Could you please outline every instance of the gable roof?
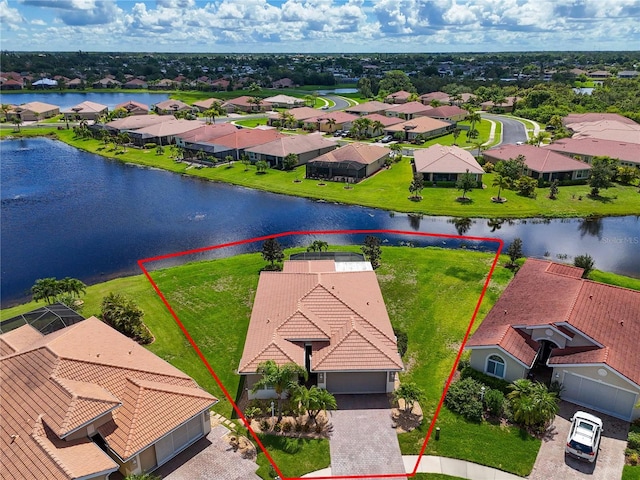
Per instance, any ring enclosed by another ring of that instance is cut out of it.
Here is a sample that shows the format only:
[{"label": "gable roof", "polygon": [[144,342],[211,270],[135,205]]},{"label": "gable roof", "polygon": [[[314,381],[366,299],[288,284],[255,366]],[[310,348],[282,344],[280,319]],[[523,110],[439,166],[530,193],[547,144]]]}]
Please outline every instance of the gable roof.
[{"label": "gable roof", "polygon": [[309,135],[291,135],[281,136],[275,140],[248,148],[247,151],[277,157],[284,157],[290,153],[299,154],[338,146],[334,139],[326,139],[320,134],[311,134]]},{"label": "gable roof", "polygon": [[440,120],[425,116],[420,116],[385,128],[386,131],[394,132],[399,131],[409,131],[417,134],[424,133],[452,126],[450,122]]},{"label": "gable roof", "polygon": [[591,156],[608,156],[623,161],[636,162],[640,162],[640,149],[637,144],[610,140],[591,138],[564,138],[543,147],[565,155],[570,155],[575,154]]},{"label": "gable roof", "polygon": [[520,155],[524,155],[526,167],[533,171],[542,173],[561,172],[581,170],[590,170],[591,166],[586,163],[555,152],[553,149],[543,148],[532,145],[522,144],[524,145],[505,145],[487,150],[483,153],[487,158],[491,158],[505,161]]},{"label": "gable roof", "polygon": [[72,113],[70,112],[77,113],[81,112],[84,113],[100,113],[109,109],[106,105],[99,104],[95,102],[85,101],[67,109],[63,110],[63,113]]},{"label": "gable roof", "polygon": [[394,105],[386,110],[385,113],[393,112],[400,114],[413,114],[422,113],[427,111],[433,108],[420,102],[415,101],[411,101],[403,104]]},{"label": "gable roof", "polygon": [[258,129],[236,129],[236,131],[224,136],[222,136],[210,141],[210,143],[227,147],[234,149],[243,149],[270,142],[285,135],[273,129],[268,130]]},{"label": "gable roof", "polygon": [[412,94],[409,92],[402,90],[395,92],[388,95],[387,95],[386,99],[392,100],[399,99],[408,99]]},{"label": "gable roof", "polygon": [[588,113],[584,113],[580,114],[576,113],[567,114],[562,120],[562,124],[566,126],[570,124],[588,122],[595,122],[603,120],[608,120],[615,121],[632,125],[637,125],[637,123],[628,118],[616,113],[603,113],[592,112]]},{"label": "gable roof", "polygon": [[185,142],[195,143],[202,142],[208,142],[220,137],[231,134],[238,130],[232,123],[222,123],[210,125],[207,124],[186,132],[178,134],[177,137],[182,139]]},{"label": "gable roof", "polygon": [[[108,421],[98,428],[111,449],[124,461],[189,419],[212,406],[217,400],[199,387],[190,377],[94,317],[45,336],[37,335],[31,343],[24,342],[13,352],[0,357],[0,372],[2,384],[0,410],[4,431],[10,434],[0,436],[3,468],[20,478],[31,477],[53,479],[77,478],[116,470],[119,466],[86,436],[76,440],[64,439],[100,418]],[[28,332],[32,327],[25,326],[0,336],[1,341]]]},{"label": "gable roof", "polygon": [[640,358],[637,354],[637,340],[640,336],[640,292],[610,285],[603,284],[580,278],[581,270],[574,267],[559,266],[551,262],[529,258],[525,262],[482,323],[467,343],[467,347],[482,346],[499,346],[529,367],[532,363],[539,345],[522,331],[523,326],[548,325],[558,328],[568,325],[592,339],[600,345],[552,350],[549,363],[559,364],[604,363],[636,384],[640,386]]},{"label": "gable roof", "polygon": [[397,117],[390,117],[376,113],[373,114],[369,114],[361,118],[366,118],[374,122],[379,121],[384,127],[396,124],[402,122],[403,120]]},{"label": "gable roof", "polygon": [[324,113],[316,117],[310,118],[304,120],[305,123],[319,123],[323,124],[327,123],[329,119],[335,120],[336,124],[342,124],[352,122],[360,117],[353,114],[342,111],[336,111],[328,113]]},{"label": "gable roof", "polygon": [[349,113],[364,114],[374,113],[384,111],[392,107],[390,104],[377,101],[369,101],[367,102],[351,106],[344,110]]},{"label": "gable roof", "polygon": [[[294,119],[300,121],[317,116],[321,113],[317,109],[304,106],[306,107],[299,107],[290,109],[287,113],[293,116]],[[275,120],[279,120],[281,116],[277,113],[272,113],[268,115],[268,118]]]},{"label": "gable roof", "polygon": [[275,103],[280,104],[295,105],[300,104],[306,102],[303,99],[283,94],[279,94],[271,97],[265,98],[264,101],[268,103],[274,104]]},{"label": "gable roof", "polygon": [[[291,361],[304,366],[305,351],[304,342],[313,341],[314,353],[311,360],[312,371],[385,370],[400,371],[403,367],[398,353],[394,335],[375,274],[372,270],[362,271],[336,271],[335,262],[323,260],[319,261],[286,261],[283,272],[262,272],[260,277],[239,370],[240,373],[253,373],[261,362],[274,359],[280,365]],[[306,265],[300,267],[290,263]]]},{"label": "gable roof", "polygon": [[435,144],[425,149],[417,149],[414,151],[415,165],[416,172],[425,173],[463,173],[467,172],[475,174],[484,174],[485,172],[471,153],[456,146],[443,146],[439,144]]},{"label": "gable roof", "polygon": [[345,145],[330,152],[324,154],[310,161],[309,163],[318,162],[329,162],[333,163],[348,162],[354,162],[364,165],[368,165],[373,163],[381,158],[390,154],[391,150],[385,147],[357,142],[353,142]]},{"label": "gable roof", "polygon": [[566,127],[574,132],[573,138],[598,138],[608,140],[612,140],[637,144],[640,144],[640,124],[631,124],[613,120],[601,120],[593,122],[585,122],[568,124]]}]

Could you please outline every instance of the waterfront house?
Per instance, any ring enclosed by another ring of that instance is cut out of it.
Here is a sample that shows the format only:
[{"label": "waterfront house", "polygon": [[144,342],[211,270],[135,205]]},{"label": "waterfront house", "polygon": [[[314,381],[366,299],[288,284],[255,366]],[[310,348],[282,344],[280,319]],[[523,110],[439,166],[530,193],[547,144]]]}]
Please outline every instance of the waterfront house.
[{"label": "waterfront house", "polygon": [[400,123],[385,127],[384,131],[386,135],[391,135],[395,137],[399,131],[404,141],[415,141],[420,136],[425,140],[448,134],[455,128],[455,124],[446,121],[434,119],[426,116],[422,116]]},{"label": "waterfront house", "polygon": [[114,110],[122,109],[126,110],[128,115],[147,115],[149,112],[149,107],[146,105],[136,101],[130,100],[116,105]]},{"label": "waterfront house", "polygon": [[317,178],[354,183],[358,182],[372,175],[384,167],[385,163],[390,158],[391,150],[385,147],[365,143],[353,142],[311,160],[307,163],[306,172],[306,178]]},{"label": "waterfront house", "polygon": [[477,182],[481,182],[484,171],[472,154],[468,151],[456,146],[444,146],[436,144],[424,149],[416,149],[414,152],[414,172],[422,175],[422,178],[427,182],[455,182],[459,180],[464,173],[471,173]]},{"label": "waterfront house", "polygon": [[23,121],[37,121],[53,117],[60,114],[59,106],[48,104],[43,102],[33,101],[17,106],[12,106],[10,110],[7,113],[7,119],[19,118]]},{"label": "waterfront house", "polygon": [[331,151],[338,147],[337,143],[332,139],[325,139],[322,134],[315,133],[307,135],[289,135],[280,137],[270,142],[247,148],[245,151],[249,156],[250,160],[254,163],[261,160],[265,161],[272,167],[282,167],[284,159],[288,154],[296,154],[298,161],[297,165],[303,165],[312,159]]},{"label": "waterfront house", "polygon": [[108,112],[108,106],[89,101],[84,101],[79,104],[64,110],[61,112],[64,116],[66,120],[75,120],[79,119],[86,120],[92,120],[94,121],[104,115]]}]

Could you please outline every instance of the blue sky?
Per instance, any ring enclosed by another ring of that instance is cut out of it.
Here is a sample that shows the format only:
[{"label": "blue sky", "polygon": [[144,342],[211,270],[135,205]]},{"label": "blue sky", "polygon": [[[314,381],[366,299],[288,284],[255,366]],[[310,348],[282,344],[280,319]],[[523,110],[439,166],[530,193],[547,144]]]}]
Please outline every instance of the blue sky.
[{"label": "blue sky", "polygon": [[640,50],[640,0],[208,0],[161,0],[147,1],[125,0],[0,0],[0,41],[2,50],[51,51],[114,51],[240,53],[283,52],[294,53],[515,51],[550,50]]}]

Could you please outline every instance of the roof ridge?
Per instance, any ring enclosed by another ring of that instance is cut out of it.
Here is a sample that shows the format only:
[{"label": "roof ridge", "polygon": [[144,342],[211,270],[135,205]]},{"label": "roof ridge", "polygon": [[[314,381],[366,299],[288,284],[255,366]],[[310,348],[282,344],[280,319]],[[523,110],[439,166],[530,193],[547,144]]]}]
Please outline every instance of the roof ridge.
[{"label": "roof ridge", "polygon": [[[42,436],[46,437],[46,428],[43,416],[44,415],[40,414],[34,424],[32,431],[31,436],[39,447],[50,457],[58,468],[70,478],[74,478],[74,475],[56,454],[54,449],[52,449],[43,441]],[[38,427],[41,427],[42,431],[42,435],[37,431]]]},{"label": "roof ridge", "polygon": [[[279,349],[281,353],[285,355],[291,362],[296,362],[291,357],[280,344],[277,340],[279,338],[283,338],[274,330],[271,341],[262,349],[248,361],[244,365],[239,368],[240,372],[242,370],[252,363],[268,349],[272,345]],[[285,341],[287,339],[282,339]]]},{"label": "roof ridge", "polygon": [[143,390],[144,390],[174,394],[178,394],[174,391],[177,389],[188,389],[196,391],[200,391],[202,395],[198,395],[195,393],[186,393],[182,392],[178,395],[196,398],[206,395],[210,395],[206,391],[196,386],[186,386],[170,384],[153,380],[148,380],[136,378],[135,377],[131,378],[127,377],[127,379]]},{"label": "roof ridge", "polygon": [[[136,429],[138,425],[136,425],[139,420],[139,410],[138,406],[140,399],[142,395],[143,388],[134,382],[132,378],[126,376],[127,385],[131,384],[136,387],[137,393],[135,396],[135,401],[131,403],[133,408],[132,416],[131,417],[131,421],[127,423],[128,430],[126,433],[126,438],[124,451],[125,455],[124,458],[128,458],[130,455],[129,449],[131,444],[133,443],[133,433]],[[118,422],[118,427],[123,428],[125,422]]]},{"label": "roof ridge", "polygon": [[155,375],[183,380],[191,378],[192,377],[186,376],[184,377],[180,376],[172,375],[151,370],[145,370],[137,368],[118,366],[105,363],[97,362],[87,360],[65,357],[67,356],[58,356],[54,354],[58,361],[63,360],[69,362],[76,362],[118,369],[119,371],[126,370]]}]

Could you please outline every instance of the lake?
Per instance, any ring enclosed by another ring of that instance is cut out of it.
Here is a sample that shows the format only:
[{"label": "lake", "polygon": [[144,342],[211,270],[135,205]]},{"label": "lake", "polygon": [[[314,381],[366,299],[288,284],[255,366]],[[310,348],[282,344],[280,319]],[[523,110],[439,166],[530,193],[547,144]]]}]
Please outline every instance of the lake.
[{"label": "lake", "polygon": [[49,92],[15,93],[0,95],[0,103],[19,105],[35,101],[42,102],[58,106],[61,110],[70,108],[84,101],[89,101],[105,105],[112,111],[116,105],[132,100],[142,103],[150,107],[152,105],[168,99],[170,94],[161,92],[159,93],[137,92],[134,90],[128,92],[98,93],[90,92],[68,92],[63,93]]},{"label": "lake", "polygon": [[[286,231],[366,229],[388,229],[418,232],[457,234],[456,225],[447,217],[418,217],[362,207],[339,205],[274,194],[186,177],[163,171],[128,165],[75,149],[61,142],[43,138],[8,140],[0,142],[1,220],[0,238],[1,304],[5,307],[26,299],[29,289],[37,278],[70,276],[94,283],[119,276],[140,273],[136,260]],[[628,216],[594,220],[570,219],[547,220],[535,219],[509,221],[492,225],[485,219],[469,220],[466,235],[501,238],[508,244],[516,237],[523,238],[525,255],[572,261],[572,256],[587,253],[594,257],[597,268],[640,277],[640,217]],[[459,246],[460,241],[395,235],[384,238],[390,245],[411,241],[417,245]],[[259,243],[201,254],[198,258],[207,258],[260,249]],[[323,239],[332,243],[362,243],[362,235],[329,235]],[[311,244],[313,237],[287,237],[280,242],[286,246]],[[494,243],[465,242],[467,248],[495,250]]]}]

